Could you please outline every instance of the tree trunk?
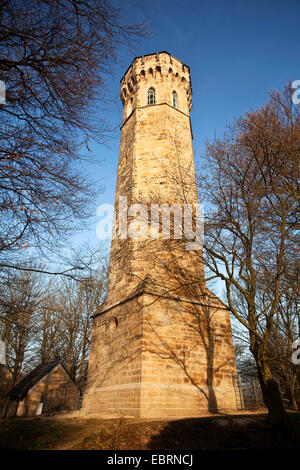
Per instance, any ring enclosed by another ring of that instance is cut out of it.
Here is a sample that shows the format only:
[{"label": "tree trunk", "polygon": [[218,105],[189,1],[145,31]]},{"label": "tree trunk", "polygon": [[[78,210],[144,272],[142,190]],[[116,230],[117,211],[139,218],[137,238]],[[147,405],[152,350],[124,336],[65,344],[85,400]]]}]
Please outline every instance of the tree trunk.
[{"label": "tree trunk", "polygon": [[291,405],[291,409],[295,411],[298,411],[298,407],[295,394],[296,384],[296,375],[293,375],[291,380],[289,384],[288,391],[290,401]]},{"label": "tree trunk", "polygon": [[266,360],[255,357],[258,371],[258,376],[261,387],[263,399],[268,411],[268,418],[275,432],[275,437],[278,438],[280,445],[288,446],[292,444],[292,438],[293,436],[292,427],[287,415],[279,388],[279,387],[275,379],[273,378],[272,373]]}]

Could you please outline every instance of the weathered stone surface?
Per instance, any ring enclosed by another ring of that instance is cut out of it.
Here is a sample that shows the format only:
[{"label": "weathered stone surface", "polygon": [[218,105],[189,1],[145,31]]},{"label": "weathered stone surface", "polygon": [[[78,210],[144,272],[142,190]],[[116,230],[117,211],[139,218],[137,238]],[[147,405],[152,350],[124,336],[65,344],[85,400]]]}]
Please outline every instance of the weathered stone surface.
[{"label": "weathered stone surface", "polygon": [[[111,413],[144,417],[190,416],[209,411],[237,409],[239,396],[235,391],[236,372],[229,312],[225,305],[206,288],[201,249],[186,250],[184,234],[175,240],[171,223],[171,239],[153,239],[149,228],[147,237],[120,239],[120,227],[118,209],[120,196],[126,196],[128,205],[141,202],[150,210],[150,204],[176,204],[182,207],[189,203],[194,211],[197,201],[197,193],[192,144],[192,134],[189,112],[192,105],[189,67],[165,52],[135,59],[121,81],[121,97],[124,106],[115,204],[116,212],[116,238],[112,240],[111,247],[108,294],[106,302],[94,319],[87,388],[83,402],[83,413]],[[147,100],[149,88],[155,88],[156,103],[149,106]],[[176,91],[178,108],[173,106],[172,94]],[[128,217],[127,224],[131,224],[133,217]]]}]

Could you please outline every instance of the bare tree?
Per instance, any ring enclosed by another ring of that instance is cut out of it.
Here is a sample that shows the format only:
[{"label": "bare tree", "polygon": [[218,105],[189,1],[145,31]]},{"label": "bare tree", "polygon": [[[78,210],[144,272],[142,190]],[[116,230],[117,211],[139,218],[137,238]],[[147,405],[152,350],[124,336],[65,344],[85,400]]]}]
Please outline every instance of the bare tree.
[{"label": "bare tree", "polygon": [[[232,313],[249,332],[250,350],[255,360],[264,401],[268,409],[271,422],[282,430],[290,431],[289,424],[278,385],[272,373],[270,362],[270,342],[276,326],[276,316],[283,291],[283,285],[290,262],[295,257],[296,241],[295,235],[297,219],[298,194],[296,162],[299,156],[300,134],[299,109],[292,104],[291,96],[292,90],[287,86],[282,93],[271,93],[269,102],[257,111],[248,113],[234,123],[223,137],[208,143],[205,157],[207,162],[207,177],[199,180],[202,196],[206,203],[206,221],[203,254],[203,261],[213,277],[223,280],[225,285],[227,302]],[[235,301],[239,298],[243,300],[243,308]]]},{"label": "bare tree", "polygon": [[62,318],[57,314],[58,310],[58,303],[54,291],[54,287],[53,287],[43,301],[38,310],[38,325],[39,327],[35,339],[36,348],[35,353],[35,361],[37,365],[41,363],[47,363],[59,356],[59,354],[63,347],[62,336]]},{"label": "bare tree", "polygon": [[277,378],[279,383],[285,400],[288,406],[294,410],[298,410],[300,400],[297,404],[297,392],[300,393],[300,370],[299,365],[293,363],[292,359],[293,351],[293,344],[300,336],[300,320],[298,296],[298,278],[296,268],[288,273],[287,278],[283,284],[283,291],[279,303],[275,321],[275,330],[271,339],[270,346],[272,357],[272,369],[274,374]]},{"label": "bare tree", "polygon": [[[106,292],[106,282],[107,276],[102,249],[98,249],[98,258],[94,258],[96,252],[83,247],[76,252],[76,260],[80,259],[85,267],[85,280],[77,281],[71,278],[47,276],[43,274],[46,270],[43,266],[28,265],[29,271],[7,269],[2,276],[0,284],[0,338],[4,341],[6,348],[6,362],[7,366],[3,367],[4,371],[10,374],[12,385],[18,383],[22,377],[40,363],[46,363],[60,358],[71,374],[83,390],[85,384],[90,340],[91,316],[102,302]],[[2,379],[7,376],[2,374]]]},{"label": "bare tree", "polygon": [[45,254],[50,249],[56,250],[59,241],[80,225],[89,215],[89,206],[97,193],[84,172],[81,160],[85,158],[82,147],[89,149],[88,142],[91,138],[101,143],[107,135],[108,126],[103,117],[103,106],[105,102],[105,82],[110,70],[110,65],[117,60],[120,46],[131,44],[144,33],[144,25],[129,25],[124,23],[121,10],[114,7],[109,0],[5,0],[0,3],[0,78],[6,83],[6,103],[0,106],[1,119],[0,142],[0,266],[29,269],[23,262],[24,254],[29,247],[38,249]]},{"label": "bare tree", "polygon": [[[77,381],[82,390],[85,384],[86,379],[92,321],[91,316],[96,312],[103,300],[106,293],[106,282],[107,278],[105,270],[101,270],[77,284],[75,281],[65,279],[57,286],[56,291],[55,319],[58,335],[55,348],[52,354],[63,361],[72,378]],[[49,337],[50,332],[48,327],[45,335]]]},{"label": "bare tree", "polygon": [[15,272],[7,271],[5,279],[2,279],[0,294],[0,323],[1,339],[5,342],[6,348],[6,361],[8,368],[11,372],[13,385],[20,381],[22,375],[32,360],[34,348],[34,342],[37,334],[38,316],[38,308],[42,301],[45,294],[44,286],[40,277],[36,273],[28,272]]}]

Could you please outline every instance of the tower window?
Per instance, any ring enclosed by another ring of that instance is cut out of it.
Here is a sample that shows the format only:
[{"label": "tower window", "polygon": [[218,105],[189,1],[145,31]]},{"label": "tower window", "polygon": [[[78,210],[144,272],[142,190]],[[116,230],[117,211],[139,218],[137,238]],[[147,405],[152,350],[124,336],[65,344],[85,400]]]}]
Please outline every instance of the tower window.
[{"label": "tower window", "polygon": [[148,105],[150,105],[155,104],[156,100],[155,96],[155,92],[154,88],[150,88],[148,92]]},{"label": "tower window", "polygon": [[175,108],[178,108],[178,99],[177,94],[174,90],[172,93],[172,103]]}]

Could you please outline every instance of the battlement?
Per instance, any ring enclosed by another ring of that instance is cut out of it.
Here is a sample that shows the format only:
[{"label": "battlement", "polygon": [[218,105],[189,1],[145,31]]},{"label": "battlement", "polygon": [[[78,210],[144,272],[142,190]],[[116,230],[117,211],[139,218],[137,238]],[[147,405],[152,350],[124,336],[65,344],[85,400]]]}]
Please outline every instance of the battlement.
[{"label": "battlement", "polygon": [[178,93],[178,109],[188,114],[192,107],[192,93],[190,71],[189,67],[171,55],[167,52],[160,52],[135,58],[121,80],[121,86],[120,97],[124,106],[123,122],[136,107],[140,107],[148,105],[146,93],[152,86],[156,93],[156,99],[155,104],[168,104],[172,106],[172,92]]}]

